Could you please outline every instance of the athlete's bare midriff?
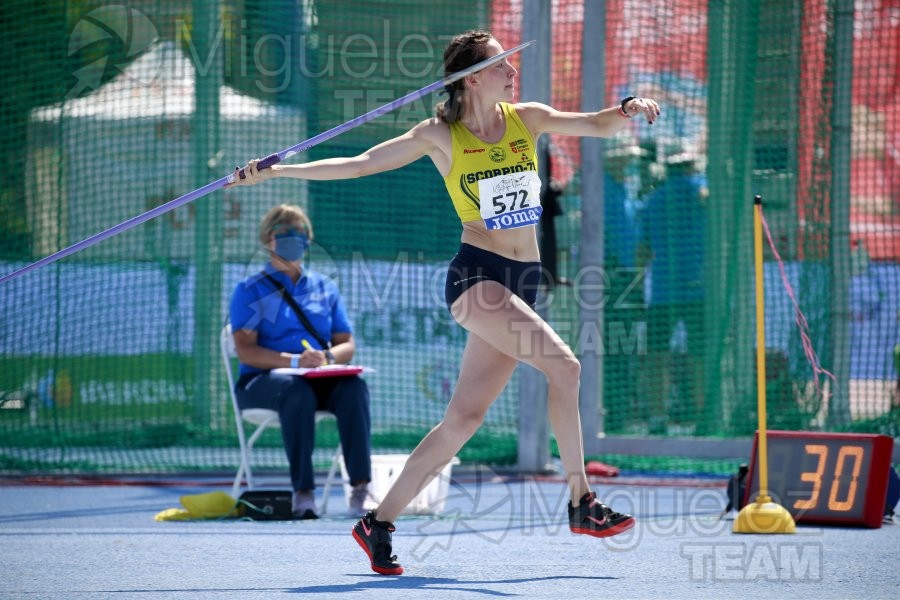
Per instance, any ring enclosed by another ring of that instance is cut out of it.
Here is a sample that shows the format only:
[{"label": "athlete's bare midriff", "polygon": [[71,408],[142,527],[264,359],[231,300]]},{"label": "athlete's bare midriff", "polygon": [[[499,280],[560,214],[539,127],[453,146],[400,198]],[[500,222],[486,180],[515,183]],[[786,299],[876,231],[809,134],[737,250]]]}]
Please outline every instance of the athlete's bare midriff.
[{"label": "athlete's bare midriff", "polygon": [[536,262],[540,260],[535,227],[529,226],[511,229],[492,231],[487,230],[482,220],[464,222],[461,241],[512,260],[527,262]]}]

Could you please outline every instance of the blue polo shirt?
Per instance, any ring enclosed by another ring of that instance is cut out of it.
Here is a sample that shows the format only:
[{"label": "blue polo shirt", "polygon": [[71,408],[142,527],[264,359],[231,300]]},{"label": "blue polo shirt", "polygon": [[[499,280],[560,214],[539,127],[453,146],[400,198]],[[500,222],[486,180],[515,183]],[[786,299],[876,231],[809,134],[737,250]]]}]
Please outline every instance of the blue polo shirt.
[{"label": "blue polo shirt", "polygon": [[706,230],[706,212],[702,201],[707,192],[707,183],[704,176],[697,174],[672,174],[650,195],[642,212],[641,220],[644,241],[653,249],[650,304],[655,305],[701,302],[704,297],[704,249]]},{"label": "blue polo shirt", "polygon": [[[230,320],[233,330],[241,329],[257,331],[259,345],[272,350],[299,354],[303,352],[302,339],[306,340],[313,348],[321,349],[315,338],[305,327],[289,304],[283,300],[280,291],[262,273],[256,273],[238,283],[232,296],[230,310]],[[347,315],[336,284],[317,272],[305,270],[295,285],[286,274],[277,271],[269,262],[263,271],[281,282],[304,312],[321,339],[328,341],[337,333],[352,333],[352,325]],[[240,363],[240,375],[265,371]]]}]

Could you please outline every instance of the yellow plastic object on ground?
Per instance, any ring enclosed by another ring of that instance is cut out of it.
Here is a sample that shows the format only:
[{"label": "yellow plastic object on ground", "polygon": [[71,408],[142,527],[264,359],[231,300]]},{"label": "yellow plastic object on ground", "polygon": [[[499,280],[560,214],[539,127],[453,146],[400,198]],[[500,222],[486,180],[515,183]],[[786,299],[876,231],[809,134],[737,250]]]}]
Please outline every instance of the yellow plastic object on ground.
[{"label": "yellow plastic object on ground", "polygon": [[185,509],[173,508],[164,510],[155,515],[154,520],[159,521],[187,520],[196,519],[209,519],[235,517],[239,516],[237,508],[238,502],[231,495],[221,491],[216,491],[201,494],[181,496],[180,500]]}]

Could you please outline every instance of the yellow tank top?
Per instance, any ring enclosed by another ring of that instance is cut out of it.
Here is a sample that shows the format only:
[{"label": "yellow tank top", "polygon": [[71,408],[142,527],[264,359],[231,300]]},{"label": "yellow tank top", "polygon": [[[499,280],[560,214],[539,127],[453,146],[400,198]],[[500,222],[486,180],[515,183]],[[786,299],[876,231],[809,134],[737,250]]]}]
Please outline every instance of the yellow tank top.
[{"label": "yellow tank top", "polygon": [[[535,207],[540,216],[538,168],[535,142],[531,133],[523,123],[511,104],[499,103],[505,117],[506,127],[504,135],[496,144],[485,143],[470,132],[468,128],[459,121],[450,124],[452,143],[452,164],[450,172],[444,179],[446,187],[458,215],[463,223],[486,218],[481,206],[481,195],[484,191],[484,181],[495,179],[515,173],[533,172],[533,178],[537,183],[537,198],[533,192],[523,205]],[[499,203],[510,202],[508,198],[497,196]],[[518,199],[512,194],[512,203]],[[518,200],[522,204],[521,191]],[[529,223],[512,226],[523,226]]]}]

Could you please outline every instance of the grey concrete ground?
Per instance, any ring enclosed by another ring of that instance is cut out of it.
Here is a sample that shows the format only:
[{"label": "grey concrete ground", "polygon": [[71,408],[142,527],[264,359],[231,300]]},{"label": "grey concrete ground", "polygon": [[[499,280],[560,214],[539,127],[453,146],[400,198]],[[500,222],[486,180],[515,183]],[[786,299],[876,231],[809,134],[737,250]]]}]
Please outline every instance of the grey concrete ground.
[{"label": "grey concrete ground", "polygon": [[342,491],[334,490],[329,514],[317,521],[291,522],[210,521],[154,522],[156,512],[179,505],[179,496],[229,488],[226,482],[190,481],[140,485],[25,485],[12,479],[0,483],[0,598],[56,599],[103,598],[271,598],[303,596],[333,598],[564,598],[568,596],[633,598],[896,598],[900,583],[900,524],[871,529],[800,527],[797,535],[735,535],[729,520],[719,521],[724,495],[721,482],[618,481],[594,486],[617,511],[634,511],[640,522],[631,533],[603,540],[568,533],[562,483],[554,480],[510,480],[472,472],[454,478],[442,517],[412,516],[399,518],[393,546],[407,572],[399,578],[372,574],[366,558],[349,534],[353,521],[336,513],[343,508]]}]

